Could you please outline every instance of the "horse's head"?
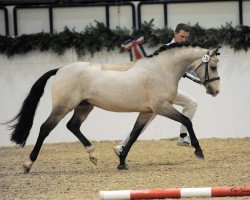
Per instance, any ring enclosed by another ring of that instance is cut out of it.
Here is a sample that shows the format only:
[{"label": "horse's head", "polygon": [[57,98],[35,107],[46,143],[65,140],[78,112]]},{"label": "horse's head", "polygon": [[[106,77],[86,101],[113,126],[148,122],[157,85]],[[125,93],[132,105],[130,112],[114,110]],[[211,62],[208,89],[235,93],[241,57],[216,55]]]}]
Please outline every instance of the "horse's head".
[{"label": "horse's head", "polygon": [[217,57],[220,53],[218,52],[221,47],[222,46],[220,46],[216,48],[211,50],[208,50],[206,54],[202,57],[201,62],[199,58],[199,60],[194,68],[196,73],[200,79],[202,85],[204,85],[208,94],[210,94],[215,97],[216,96],[219,94],[220,90],[220,78],[218,75],[218,63],[219,61]]}]

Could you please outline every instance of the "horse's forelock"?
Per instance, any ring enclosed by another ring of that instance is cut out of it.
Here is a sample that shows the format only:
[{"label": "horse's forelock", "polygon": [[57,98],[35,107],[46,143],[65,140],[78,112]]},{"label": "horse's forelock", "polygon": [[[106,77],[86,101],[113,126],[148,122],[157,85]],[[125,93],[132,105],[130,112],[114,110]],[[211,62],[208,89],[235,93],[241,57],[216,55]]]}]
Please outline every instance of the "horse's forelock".
[{"label": "horse's forelock", "polygon": [[212,57],[211,55],[210,64],[214,65],[218,66],[217,65],[219,61],[219,60],[216,55],[213,55]]}]

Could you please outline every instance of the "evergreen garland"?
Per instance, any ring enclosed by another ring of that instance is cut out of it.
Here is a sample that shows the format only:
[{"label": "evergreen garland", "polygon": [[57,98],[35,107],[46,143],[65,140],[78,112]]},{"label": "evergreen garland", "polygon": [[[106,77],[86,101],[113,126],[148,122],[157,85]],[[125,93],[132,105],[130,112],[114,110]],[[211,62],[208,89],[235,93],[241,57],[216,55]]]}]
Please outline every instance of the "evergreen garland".
[{"label": "evergreen garland", "polygon": [[[59,55],[62,55],[66,50],[71,48],[75,49],[76,53],[80,57],[89,51],[92,55],[96,52],[103,50],[109,51],[117,48],[121,48],[121,44],[128,39],[133,38],[136,36],[140,35],[144,36],[145,41],[149,47],[152,47],[169,42],[173,36],[173,30],[165,28],[162,29],[154,28],[153,19],[149,22],[144,22],[139,30],[133,30],[131,31],[125,28],[117,28],[114,30],[109,29],[102,23],[96,21],[96,26],[88,25],[83,32],[77,32],[73,29],[72,31],[66,27],[62,32],[51,34],[42,32],[34,34],[25,34],[18,37],[14,37],[0,36],[0,53],[10,57],[16,54],[24,54],[36,50],[44,51],[51,50],[55,52]],[[228,45],[236,51],[241,50],[247,51],[250,46],[250,27],[241,25],[234,27],[229,22],[226,25],[219,28],[211,28],[207,29],[203,28],[198,24],[191,26],[191,33],[190,40],[199,43],[205,43],[210,47],[214,47],[219,44]]]}]

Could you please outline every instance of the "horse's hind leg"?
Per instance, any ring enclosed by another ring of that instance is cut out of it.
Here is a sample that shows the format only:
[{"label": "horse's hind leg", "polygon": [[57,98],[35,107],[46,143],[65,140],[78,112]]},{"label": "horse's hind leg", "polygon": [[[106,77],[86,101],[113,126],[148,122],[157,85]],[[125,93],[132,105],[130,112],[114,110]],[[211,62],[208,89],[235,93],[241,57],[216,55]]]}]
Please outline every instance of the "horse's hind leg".
[{"label": "horse's hind leg", "polygon": [[127,167],[125,162],[126,156],[127,158],[128,153],[131,148],[133,144],[137,139],[139,136],[141,132],[150,120],[152,118],[153,114],[154,113],[140,113],[136,121],[132,131],[130,134],[129,140],[128,141],[121,152],[119,156],[120,162],[117,168],[121,170],[123,169],[127,169]]},{"label": "horse's hind leg", "polygon": [[89,157],[92,163],[97,164],[97,159],[94,154],[94,148],[88,139],[81,133],[80,128],[81,125],[85,120],[89,114],[93,109],[94,106],[86,102],[82,102],[74,109],[74,113],[72,117],[68,123],[67,122],[67,127],[80,141],[85,147],[87,152],[89,153]]},{"label": "horse's hind leg", "polygon": [[55,127],[59,122],[66,114],[61,111],[61,109],[54,109],[46,121],[41,125],[39,135],[36,143],[30,155],[30,160],[23,165],[24,173],[29,173],[30,170],[34,162],[37,158],[43,143],[45,139],[49,134]]}]

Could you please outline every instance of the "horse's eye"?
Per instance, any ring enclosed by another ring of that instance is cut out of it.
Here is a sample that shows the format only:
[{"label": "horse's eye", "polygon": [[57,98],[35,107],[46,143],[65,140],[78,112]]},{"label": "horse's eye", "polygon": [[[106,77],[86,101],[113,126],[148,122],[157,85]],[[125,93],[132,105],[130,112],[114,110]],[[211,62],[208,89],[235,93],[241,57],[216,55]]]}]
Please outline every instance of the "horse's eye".
[{"label": "horse's eye", "polygon": [[217,70],[217,66],[210,66],[210,67],[212,71],[216,71]]}]

